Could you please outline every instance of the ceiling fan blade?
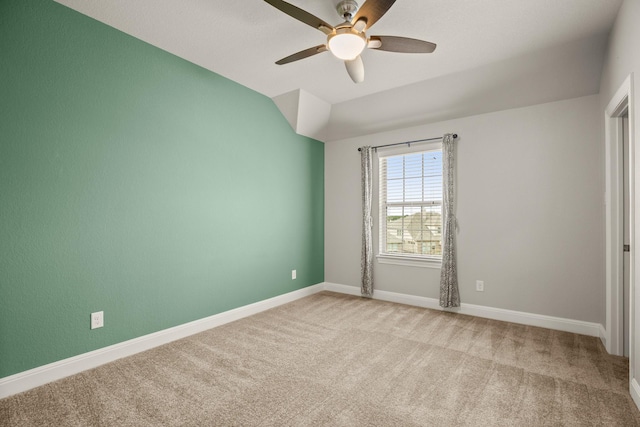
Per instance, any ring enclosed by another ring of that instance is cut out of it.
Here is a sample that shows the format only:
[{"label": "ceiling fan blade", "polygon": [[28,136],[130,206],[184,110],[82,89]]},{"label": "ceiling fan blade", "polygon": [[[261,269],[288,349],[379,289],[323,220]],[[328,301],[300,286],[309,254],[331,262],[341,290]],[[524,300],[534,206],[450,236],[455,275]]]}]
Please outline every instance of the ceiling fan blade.
[{"label": "ceiling fan blade", "polygon": [[395,2],[397,0],[367,0],[358,10],[350,23],[358,28],[362,28],[362,23],[358,24],[358,21],[364,20],[366,24],[363,29],[365,28],[369,28],[375,24],[389,9]]},{"label": "ceiling fan blade", "polygon": [[324,52],[328,50],[326,45],[322,44],[317,46],[300,51],[284,58],[276,62],[277,65],[281,65],[285,64],[299,60]]},{"label": "ceiling fan blade", "polygon": [[345,60],[345,65],[348,73],[351,78],[355,83],[359,83],[364,81],[364,67],[363,62],[360,55],[355,58],[356,59],[350,60]]},{"label": "ceiling fan blade", "polygon": [[334,27],[317,17],[293,5],[281,0],[263,0],[283,12],[296,19],[321,31],[328,35],[333,31]]},{"label": "ceiling fan blade", "polygon": [[403,37],[389,36],[371,36],[369,39],[368,47],[374,49],[393,52],[408,53],[430,53],[434,51],[437,45],[433,43],[421,40]]}]

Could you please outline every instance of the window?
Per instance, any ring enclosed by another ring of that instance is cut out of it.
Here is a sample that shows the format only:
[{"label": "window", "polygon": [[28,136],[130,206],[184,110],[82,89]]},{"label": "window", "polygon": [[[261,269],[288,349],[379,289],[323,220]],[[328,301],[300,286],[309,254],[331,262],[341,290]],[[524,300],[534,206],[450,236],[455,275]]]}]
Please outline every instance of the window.
[{"label": "window", "polygon": [[435,146],[422,146],[418,152],[407,152],[406,146],[401,155],[397,151],[379,152],[379,187],[380,215],[379,228],[380,236],[379,261],[397,259],[419,261],[431,261],[440,262],[442,253],[442,155],[440,143]]}]

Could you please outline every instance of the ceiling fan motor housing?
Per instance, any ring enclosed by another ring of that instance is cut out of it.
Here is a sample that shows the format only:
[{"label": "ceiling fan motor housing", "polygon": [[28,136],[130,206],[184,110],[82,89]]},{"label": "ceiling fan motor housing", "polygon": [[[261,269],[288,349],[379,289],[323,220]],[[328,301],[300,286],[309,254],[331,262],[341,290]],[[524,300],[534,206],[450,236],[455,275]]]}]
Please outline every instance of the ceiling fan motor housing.
[{"label": "ceiling fan motor housing", "polygon": [[358,3],[354,0],[342,0],[337,4],[336,9],[338,13],[341,18],[345,19],[345,21],[350,22],[358,9]]}]

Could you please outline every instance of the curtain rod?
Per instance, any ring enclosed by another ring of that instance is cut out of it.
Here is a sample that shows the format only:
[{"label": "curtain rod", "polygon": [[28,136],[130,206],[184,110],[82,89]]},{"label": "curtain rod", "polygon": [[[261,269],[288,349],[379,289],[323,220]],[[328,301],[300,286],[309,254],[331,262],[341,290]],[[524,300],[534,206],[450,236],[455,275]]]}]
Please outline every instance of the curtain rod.
[{"label": "curtain rod", "polygon": [[[412,143],[416,143],[423,142],[439,140],[443,139],[443,137],[435,137],[437,138],[432,138],[416,140],[397,143],[383,145],[371,147],[375,149],[379,148],[394,146],[406,144],[408,145]],[[454,133],[453,135],[452,135],[454,139],[458,137],[458,135]],[[358,151],[361,151],[361,148],[358,148]]]}]

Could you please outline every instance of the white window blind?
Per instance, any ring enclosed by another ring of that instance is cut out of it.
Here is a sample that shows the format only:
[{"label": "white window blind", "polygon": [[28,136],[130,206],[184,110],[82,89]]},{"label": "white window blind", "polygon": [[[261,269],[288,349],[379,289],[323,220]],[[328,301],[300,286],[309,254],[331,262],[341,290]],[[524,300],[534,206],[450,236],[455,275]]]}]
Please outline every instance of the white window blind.
[{"label": "white window blind", "polygon": [[389,154],[379,153],[380,249],[380,255],[387,255],[441,259],[442,248],[442,150],[438,148],[403,154]]}]

